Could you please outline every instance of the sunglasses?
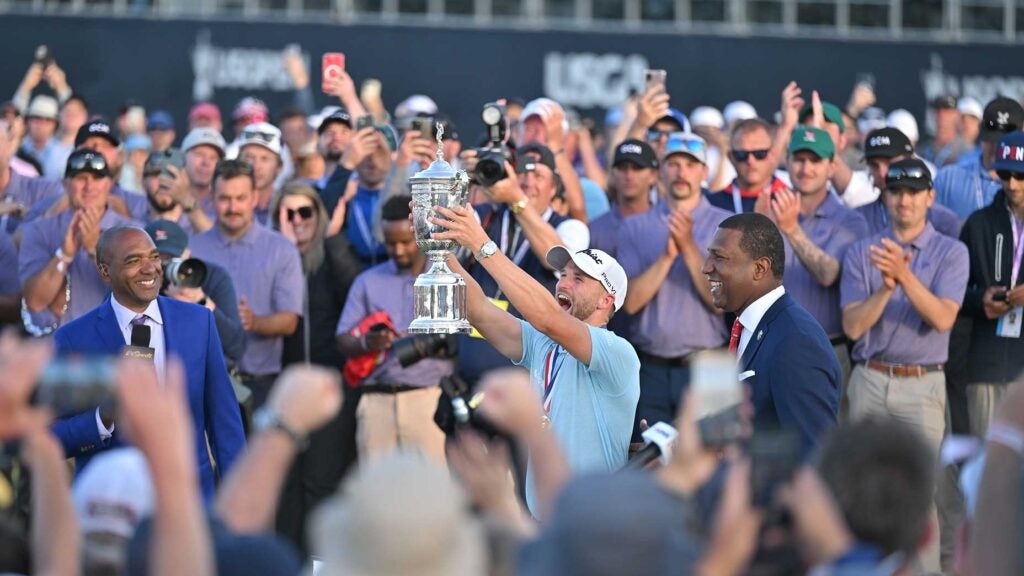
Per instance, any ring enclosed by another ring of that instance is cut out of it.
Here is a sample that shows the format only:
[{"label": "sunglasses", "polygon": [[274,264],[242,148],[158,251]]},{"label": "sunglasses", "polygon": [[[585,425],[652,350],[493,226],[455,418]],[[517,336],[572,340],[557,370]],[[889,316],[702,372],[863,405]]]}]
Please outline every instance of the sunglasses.
[{"label": "sunglasses", "polygon": [[887,171],[886,178],[887,184],[892,183],[898,183],[905,180],[926,180],[930,186],[931,182],[930,175],[926,169],[918,167],[904,168],[898,167],[896,168],[891,168]]},{"label": "sunglasses", "polygon": [[1012,178],[1013,180],[1020,181],[1024,181],[1024,172],[1015,172],[1007,170],[997,170],[996,173],[1000,180],[1004,181],[1008,181]]},{"label": "sunglasses", "polygon": [[247,131],[243,134],[245,139],[252,139],[259,140],[265,143],[270,144],[276,142],[278,137],[277,134],[268,132],[254,131]]},{"label": "sunglasses", "polygon": [[683,151],[698,153],[704,151],[706,147],[704,142],[686,133],[675,132],[671,134],[666,146],[666,150]]},{"label": "sunglasses", "polygon": [[770,149],[763,149],[759,150],[732,150],[730,153],[736,162],[747,162],[752,155],[757,160],[765,160],[768,156]]},{"label": "sunglasses", "polygon": [[314,216],[314,209],[309,206],[304,206],[297,209],[286,209],[286,216],[288,221],[292,221],[297,214],[301,220],[308,220]]},{"label": "sunglasses", "polygon": [[660,140],[661,137],[666,136],[670,136],[677,131],[665,130],[667,131],[657,130],[648,130],[646,134],[648,141],[655,141]]},{"label": "sunglasses", "polygon": [[86,171],[100,173],[106,175],[108,168],[105,158],[101,155],[89,152],[73,156],[67,161],[66,174],[72,175],[79,172]]}]

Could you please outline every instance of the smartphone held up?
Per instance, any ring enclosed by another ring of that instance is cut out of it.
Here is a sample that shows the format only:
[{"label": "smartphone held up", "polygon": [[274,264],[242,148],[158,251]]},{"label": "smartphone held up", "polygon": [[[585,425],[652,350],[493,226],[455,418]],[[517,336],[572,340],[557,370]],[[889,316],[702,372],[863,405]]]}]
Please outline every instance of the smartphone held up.
[{"label": "smartphone held up", "polygon": [[341,75],[345,69],[345,54],[338,52],[329,52],[322,55],[322,90],[327,94],[329,90],[328,82]]}]

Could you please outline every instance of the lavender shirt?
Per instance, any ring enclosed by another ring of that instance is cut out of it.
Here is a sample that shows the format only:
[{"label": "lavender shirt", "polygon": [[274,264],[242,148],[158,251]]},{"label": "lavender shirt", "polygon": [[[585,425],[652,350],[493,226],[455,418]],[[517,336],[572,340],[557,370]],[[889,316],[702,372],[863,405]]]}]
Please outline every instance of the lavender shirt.
[{"label": "lavender shirt", "polygon": [[[190,245],[194,257],[214,262],[227,270],[233,281],[239,298],[244,296],[255,315],[264,316],[285,311],[302,316],[305,281],[297,248],[281,235],[255,222],[244,235],[233,242],[223,237],[218,226],[192,237]],[[239,362],[239,368],[244,374],[265,375],[279,373],[282,366],[283,337],[265,337],[246,331],[246,345],[244,354]]]},{"label": "lavender shirt", "polygon": [[[11,170],[8,185],[4,192],[2,201],[7,202],[21,203],[25,205],[26,212],[43,199],[58,198],[64,193],[63,187],[60,181],[42,178],[35,178],[27,177]],[[0,219],[0,230],[12,233],[22,221],[16,216],[5,216]]]},{"label": "lavender shirt", "polygon": [[[407,271],[401,271],[391,259],[359,273],[350,289],[335,334],[346,334],[356,327],[363,318],[375,312],[386,311],[398,333],[404,333],[414,318],[414,284],[416,277]],[[452,374],[452,361],[428,358],[402,369],[394,354],[389,352],[384,361],[363,381],[362,386],[368,388],[379,383],[424,387],[437,385],[442,377]]]},{"label": "lavender shirt", "polygon": [[[719,347],[727,344],[729,333],[721,316],[714,313],[703,303],[683,259],[680,255],[672,265],[668,275],[651,301],[632,318],[627,331],[627,338],[638,350],[651,355],[669,358],[684,356],[698,350]],[[665,251],[669,235],[667,224],[670,210],[667,203],[661,203],[645,213],[633,216],[624,220],[618,239],[619,252],[617,258],[630,279],[635,278],[648,269]],[[694,239],[702,252],[706,252],[720,223],[732,214],[714,206],[703,196],[692,214]]]},{"label": "lavender shirt", "polygon": [[[844,260],[841,287],[841,304],[844,308],[850,304],[864,301],[881,288],[883,281],[880,273],[869,260],[869,245],[879,246],[883,237],[891,239],[913,255],[910,264],[913,273],[930,292],[939,298],[962,303],[969,273],[968,249],[961,241],[939,234],[929,222],[922,233],[908,244],[901,243],[894,236],[891,228],[856,243],[850,247]],[[855,362],[864,362],[870,359],[896,364],[941,364],[947,361],[950,331],[939,332],[924,322],[899,285],[886,306],[880,319],[853,347],[852,358]]]},{"label": "lavender shirt", "polygon": [[[26,223],[23,227],[23,236],[20,248],[18,274],[23,291],[28,280],[45,269],[64,240],[64,236],[74,214],[73,210],[66,210],[52,216]],[[109,287],[101,278],[95,264],[84,248],[80,247],[69,267],[68,275],[71,287],[71,300],[68,305],[68,310],[60,321],[64,324],[84,314],[103,302],[109,292]],[[106,210],[100,221],[101,232],[118,225],[143,226],[138,222],[127,219],[111,210]]]},{"label": "lavender shirt", "polygon": [[0,232],[0,295],[7,296],[21,293],[21,289],[18,276],[18,251],[10,235]]},{"label": "lavender shirt", "polygon": [[623,223],[626,219],[621,216],[617,204],[613,204],[609,211],[595,220],[589,223],[590,237],[589,247],[602,250],[612,256],[617,258],[618,238],[621,227]]},{"label": "lavender shirt", "polygon": [[[811,217],[799,216],[799,224],[804,233],[811,242],[841,264],[847,249],[854,242],[869,236],[868,226],[863,217],[847,207],[834,195],[829,193]],[[786,253],[784,283],[787,292],[821,324],[827,335],[834,337],[842,335],[841,310],[839,306],[839,281],[828,287],[822,286],[805,266],[786,240],[785,245]]]},{"label": "lavender shirt", "polygon": [[[938,233],[954,238],[959,238],[960,228],[960,221],[955,212],[940,204],[936,203],[928,209],[927,218]],[[889,217],[888,210],[883,200],[880,198],[855,210],[866,219],[870,230],[869,234],[876,234],[889,227]]]}]

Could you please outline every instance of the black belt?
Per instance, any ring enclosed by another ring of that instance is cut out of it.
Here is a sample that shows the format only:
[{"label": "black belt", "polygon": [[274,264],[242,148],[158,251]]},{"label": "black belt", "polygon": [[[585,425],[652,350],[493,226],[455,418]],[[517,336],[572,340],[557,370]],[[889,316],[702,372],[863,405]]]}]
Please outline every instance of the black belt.
[{"label": "black belt", "polygon": [[371,384],[365,384],[360,387],[363,393],[397,394],[399,393],[423,389],[424,387],[393,383],[373,383]]},{"label": "black belt", "polygon": [[687,355],[671,358],[660,357],[640,351],[638,351],[638,356],[642,363],[646,363],[663,366],[674,367],[684,367],[690,365],[691,355]]},{"label": "black belt", "polygon": [[832,346],[844,345],[848,345],[850,342],[849,338],[844,335],[833,337],[830,338],[830,342]]},{"label": "black belt", "polygon": [[244,383],[267,379],[276,379],[278,375],[277,373],[261,374],[254,374],[239,372],[237,375],[240,381]]}]

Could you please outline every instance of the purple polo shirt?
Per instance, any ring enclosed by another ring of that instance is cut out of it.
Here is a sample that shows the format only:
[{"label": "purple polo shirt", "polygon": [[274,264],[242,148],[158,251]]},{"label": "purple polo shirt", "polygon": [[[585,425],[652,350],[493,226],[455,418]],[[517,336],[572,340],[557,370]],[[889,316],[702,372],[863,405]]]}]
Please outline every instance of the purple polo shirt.
[{"label": "purple polo shirt", "polygon": [[[23,288],[28,280],[45,269],[64,240],[64,236],[74,214],[73,210],[66,210],[52,216],[26,223],[23,227],[23,233],[18,262],[18,271],[20,283]],[[84,314],[101,303],[109,292],[109,287],[101,278],[96,266],[84,248],[79,247],[69,268],[68,275],[71,287],[71,298],[67,312],[60,321],[64,324]],[[142,227],[141,223],[123,217],[111,210],[106,210],[100,221],[101,232],[118,225],[130,225]]]},{"label": "purple polo shirt", "polygon": [[[10,169],[10,177],[7,188],[3,193],[3,202],[23,203],[26,208],[26,213],[33,206],[42,200],[50,197],[59,198],[64,192],[61,181],[35,177],[37,178],[27,177]],[[12,234],[22,220],[13,216],[5,216],[0,219],[0,229]]]},{"label": "purple polo shirt", "polygon": [[[928,209],[927,218],[938,233],[954,238],[959,238],[960,228],[960,221],[955,212],[940,204],[936,203]],[[889,227],[889,217],[888,210],[883,200],[880,198],[875,201],[863,206],[856,208],[857,213],[864,217],[868,224],[870,234],[876,234]]]},{"label": "purple polo shirt", "polygon": [[[939,298],[962,302],[965,293],[969,270],[968,249],[960,241],[938,233],[929,222],[922,233],[908,244],[901,243],[894,236],[891,228],[855,243],[848,250],[844,259],[841,286],[841,304],[843,308],[852,303],[864,301],[881,288],[883,282],[880,271],[870,262],[868,249],[870,245],[880,246],[882,237],[886,237],[896,242],[913,255],[910,264],[913,273],[930,292]],[[894,364],[939,364],[947,362],[950,332],[939,332],[925,323],[901,288],[897,286],[877,323],[854,345],[851,356],[856,363],[872,359]]]},{"label": "purple polo shirt", "polygon": [[18,274],[18,251],[10,235],[5,233],[0,233],[0,295],[7,296],[21,293],[21,289]]},{"label": "purple polo shirt", "polygon": [[[302,316],[305,281],[297,248],[281,235],[261,225],[254,223],[245,234],[233,241],[225,239],[217,225],[206,232],[192,237],[190,243],[193,257],[215,262],[227,270],[232,279],[239,298],[244,296],[255,315],[264,316],[280,312],[290,312]],[[283,337],[263,337],[247,331],[245,352],[239,363],[240,371],[254,376],[280,373],[283,348]]]},{"label": "purple polo shirt", "polygon": [[600,217],[589,223],[590,237],[589,248],[599,249],[617,258],[618,238],[621,227],[626,218],[621,215],[617,204],[613,204],[610,210]]},{"label": "purple polo shirt", "polygon": [[[391,259],[368,269],[357,276],[350,289],[335,334],[346,334],[356,327],[363,318],[375,312],[382,311],[388,314],[396,330],[403,336],[414,318],[414,285],[416,277],[407,271],[401,271]],[[363,381],[362,386],[369,388],[378,383],[397,384],[409,386],[425,387],[437,385],[441,378],[452,373],[452,361],[428,358],[402,369],[396,356],[389,352],[384,361]]]},{"label": "purple polo shirt", "polygon": [[[728,341],[729,333],[721,316],[712,312],[701,300],[681,254],[672,265],[668,275],[651,301],[632,318],[627,331],[627,339],[640,351],[651,355],[668,358],[680,357],[699,350],[724,346]],[[669,235],[667,224],[671,210],[664,201],[647,212],[624,219],[618,238],[619,252],[617,258],[629,278],[634,279],[648,269],[665,251]],[[703,196],[692,214],[694,239],[702,253],[706,251],[720,223],[732,214],[714,206]]]},{"label": "purple polo shirt", "polygon": [[[852,243],[869,235],[868,227],[863,217],[845,206],[835,195],[828,193],[812,216],[799,215],[799,226],[810,241],[841,264],[846,251]],[[842,336],[841,310],[839,306],[839,281],[828,287],[822,286],[805,266],[791,247],[788,238],[785,242],[786,255],[784,279],[785,290],[817,320],[830,337]]]}]

